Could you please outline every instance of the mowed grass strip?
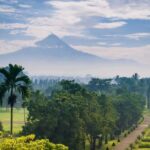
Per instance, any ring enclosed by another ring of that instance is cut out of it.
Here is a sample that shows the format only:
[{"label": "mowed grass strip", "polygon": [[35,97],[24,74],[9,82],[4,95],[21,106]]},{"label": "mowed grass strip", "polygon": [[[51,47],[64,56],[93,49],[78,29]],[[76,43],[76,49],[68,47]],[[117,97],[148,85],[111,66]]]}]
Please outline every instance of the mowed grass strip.
[{"label": "mowed grass strip", "polygon": [[[14,108],[13,119],[13,127],[14,133],[17,133],[22,130],[22,126],[23,126],[25,121],[24,118],[24,110],[23,108],[19,108],[18,110],[18,108]],[[7,108],[0,108],[0,120],[2,123],[5,131],[9,131],[10,129],[10,110],[9,108],[5,109]],[[25,112],[25,118],[26,116],[26,119],[28,114],[26,110]]]}]

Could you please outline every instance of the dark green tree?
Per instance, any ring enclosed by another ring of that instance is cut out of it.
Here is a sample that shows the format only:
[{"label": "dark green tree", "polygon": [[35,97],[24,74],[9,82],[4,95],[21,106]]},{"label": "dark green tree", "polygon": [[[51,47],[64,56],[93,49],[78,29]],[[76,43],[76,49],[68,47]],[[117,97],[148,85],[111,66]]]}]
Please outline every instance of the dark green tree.
[{"label": "dark green tree", "polygon": [[13,133],[13,108],[15,103],[16,103],[18,93],[19,95],[20,93],[23,98],[28,96],[28,92],[29,88],[31,82],[28,76],[23,73],[24,68],[21,66],[9,64],[9,66],[1,68],[0,69],[0,75],[3,76],[3,80],[0,85],[0,99],[2,104],[3,98],[5,95],[6,93],[8,96],[8,103],[10,106],[11,110],[10,127],[10,131],[12,135]]}]

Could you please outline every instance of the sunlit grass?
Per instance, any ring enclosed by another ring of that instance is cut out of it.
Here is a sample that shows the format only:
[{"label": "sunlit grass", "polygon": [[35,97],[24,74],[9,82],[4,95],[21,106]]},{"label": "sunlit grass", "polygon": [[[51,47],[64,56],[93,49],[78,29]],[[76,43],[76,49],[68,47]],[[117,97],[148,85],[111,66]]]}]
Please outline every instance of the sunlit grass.
[{"label": "sunlit grass", "polygon": [[[24,125],[24,120],[25,122],[24,117],[24,109],[20,108],[21,109],[16,109],[15,107],[13,115],[15,117],[13,117],[14,119],[13,120],[14,124],[13,122],[13,127],[14,133],[17,133],[22,130],[22,126]],[[10,131],[10,109],[6,108],[8,109],[4,108],[0,108],[0,121],[2,122],[4,129],[4,131]],[[27,118],[27,112],[26,110],[26,115],[25,115]]]}]

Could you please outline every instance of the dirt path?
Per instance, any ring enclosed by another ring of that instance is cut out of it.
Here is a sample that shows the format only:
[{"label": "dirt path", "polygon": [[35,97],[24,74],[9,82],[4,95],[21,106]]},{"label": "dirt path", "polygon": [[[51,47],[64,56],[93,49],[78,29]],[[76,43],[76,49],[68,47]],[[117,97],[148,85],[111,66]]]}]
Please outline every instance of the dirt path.
[{"label": "dirt path", "polygon": [[121,142],[113,149],[116,150],[124,150],[128,148],[130,144],[133,144],[136,140],[139,135],[141,135],[142,131],[144,131],[146,127],[147,128],[150,124],[150,116],[145,116],[145,118],[143,122],[137,127],[139,128],[137,128],[125,138],[121,140]]}]

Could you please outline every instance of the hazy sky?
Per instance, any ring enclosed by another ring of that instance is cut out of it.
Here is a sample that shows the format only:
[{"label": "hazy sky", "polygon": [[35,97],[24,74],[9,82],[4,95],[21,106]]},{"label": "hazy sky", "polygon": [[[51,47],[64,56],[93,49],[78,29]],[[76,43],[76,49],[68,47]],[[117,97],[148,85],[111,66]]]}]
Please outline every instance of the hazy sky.
[{"label": "hazy sky", "polygon": [[50,34],[53,33],[62,38],[66,42],[76,48],[80,50],[95,54],[103,57],[115,59],[116,58],[123,58],[135,60],[141,63],[150,65],[150,0],[0,0],[0,53],[6,53],[17,50],[21,48],[26,46],[33,45],[35,41],[39,40],[44,38]]}]

